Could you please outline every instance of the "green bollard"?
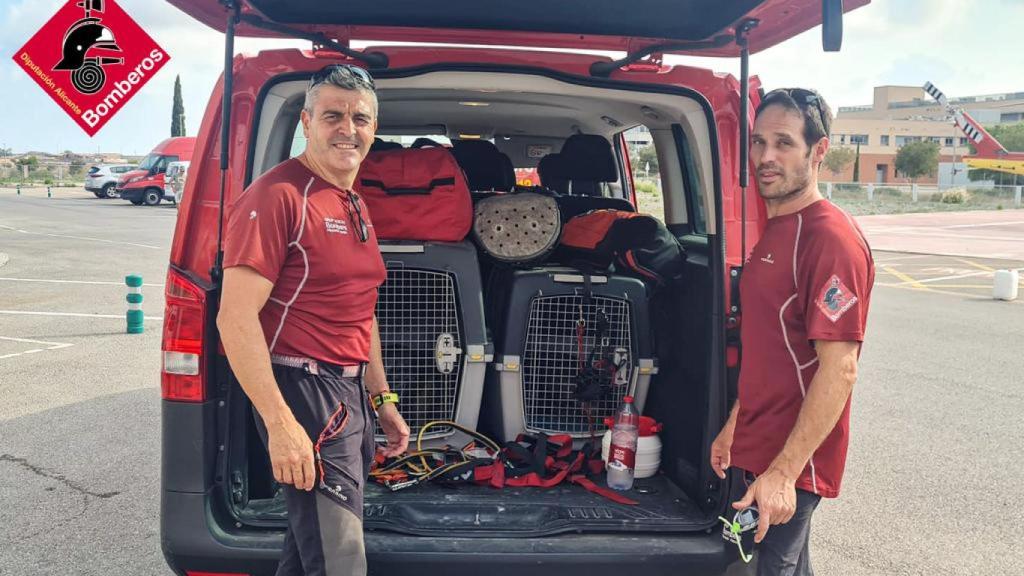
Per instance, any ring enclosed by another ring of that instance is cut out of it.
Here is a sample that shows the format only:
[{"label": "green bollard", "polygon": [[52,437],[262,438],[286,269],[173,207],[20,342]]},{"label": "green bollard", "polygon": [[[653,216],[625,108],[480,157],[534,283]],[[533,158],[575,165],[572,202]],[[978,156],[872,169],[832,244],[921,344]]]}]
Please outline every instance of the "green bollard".
[{"label": "green bollard", "polygon": [[48,198],[52,198],[51,186],[47,186],[47,196]]},{"label": "green bollard", "polygon": [[128,305],[128,309],[126,313],[127,329],[127,334],[139,334],[143,333],[144,327],[144,314],[142,308],[143,297],[142,290],[143,278],[139,275],[128,275],[125,279],[125,284],[130,288],[126,297]]},{"label": "green bollard", "polygon": [[20,183],[16,185],[17,195],[21,195],[21,185]]}]

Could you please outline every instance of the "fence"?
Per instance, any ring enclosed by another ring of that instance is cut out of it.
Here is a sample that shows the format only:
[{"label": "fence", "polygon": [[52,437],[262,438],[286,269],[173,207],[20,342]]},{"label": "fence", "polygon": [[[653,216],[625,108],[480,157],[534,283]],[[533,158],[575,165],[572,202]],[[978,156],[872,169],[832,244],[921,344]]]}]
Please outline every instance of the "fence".
[{"label": "fence", "polygon": [[854,215],[949,211],[984,210],[996,210],[1022,208],[1022,186],[972,186],[941,189],[934,185],[837,183],[821,182],[818,187],[822,194]]}]

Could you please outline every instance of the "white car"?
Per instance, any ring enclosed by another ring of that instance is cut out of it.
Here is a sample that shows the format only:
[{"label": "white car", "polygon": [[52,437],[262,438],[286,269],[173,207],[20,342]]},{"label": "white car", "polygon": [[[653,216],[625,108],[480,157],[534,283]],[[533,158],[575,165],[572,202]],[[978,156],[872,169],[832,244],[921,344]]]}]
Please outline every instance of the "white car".
[{"label": "white car", "polygon": [[164,198],[177,204],[181,202],[189,165],[189,161],[175,161],[169,163],[165,174],[164,187]]},{"label": "white car", "polygon": [[135,165],[123,164],[111,164],[109,165],[97,165],[90,168],[85,177],[84,186],[86,190],[92,192],[99,198],[117,198],[116,186],[117,182],[121,175],[134,169]]}]

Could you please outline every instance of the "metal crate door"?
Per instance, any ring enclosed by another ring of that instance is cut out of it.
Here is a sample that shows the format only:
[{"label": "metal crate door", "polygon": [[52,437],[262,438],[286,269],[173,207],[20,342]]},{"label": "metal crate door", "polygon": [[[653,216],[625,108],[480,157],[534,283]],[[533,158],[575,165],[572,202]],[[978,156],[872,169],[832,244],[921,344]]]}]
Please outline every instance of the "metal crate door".
[{"label": "metal crate door", "polygon": [[[630,303],[623,299],[593,295],[588,304],[580,294],[535,297],[531,302],[522,366],[522,385],[525,426],[529,432],[564,433],[580,436],[588,434],[592,423],[596,432],[602,432],[606,429],[603,419],[616,413],[623,396],[628,393],[628,385],[614,386],[599,400],[590,402],[586,408],[574,397],[580,357],[577,324],[581,316],[590,328],[596,324],[599,310],[603,310],[609,325],[607,335],[611,348],[622,348],[629,352],[624,372],[631,375],[636,352],[631,331]],[[587,327],[583,340],[584,360],[595,345],[595,330]]]},{"label": "metal crate door", "polygon": [[[465,349],[459,322],[459,311],[454,276],[448,272],[409,268],[389,263],[386,282],[380,287],[376,312],[381,336],[383,362],[390,387],[400,395],[400,411],[415,438],[422,426],[434,420],[454,420],[463,367],[461,351]],[[443,436],[451,432],[451,427],[431,427],[425,438]],[[385,438],[378,424],[376,431],[378,439]]]}]

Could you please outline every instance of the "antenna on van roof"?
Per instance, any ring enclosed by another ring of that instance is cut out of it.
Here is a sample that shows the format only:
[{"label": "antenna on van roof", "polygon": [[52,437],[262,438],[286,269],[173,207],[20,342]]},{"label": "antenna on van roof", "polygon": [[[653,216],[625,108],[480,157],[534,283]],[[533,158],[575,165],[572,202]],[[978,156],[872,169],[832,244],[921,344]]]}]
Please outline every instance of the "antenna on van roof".
[{"label": "antenna on van roof", "polygon": [[225,196],[229,163],[231,102],[233,89],[233,71],[235,27],[239,20],[239,5],[233,0],[221,0],[228,12],[225,39],[225,47],[223,81],[220,146],[220,162],[221,178],[219,200],[217,243],[217,249],[214,264],[210,271],[211,280],[217,288],[220,288],[223,274],[223,229]]}]

